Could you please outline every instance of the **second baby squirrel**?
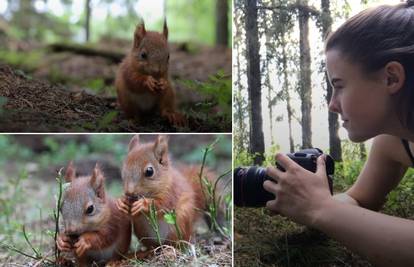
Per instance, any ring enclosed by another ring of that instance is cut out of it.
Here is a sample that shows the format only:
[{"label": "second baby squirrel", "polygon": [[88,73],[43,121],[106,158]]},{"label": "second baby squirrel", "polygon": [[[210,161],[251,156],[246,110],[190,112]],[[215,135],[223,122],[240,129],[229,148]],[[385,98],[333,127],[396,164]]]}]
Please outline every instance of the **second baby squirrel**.
[{"label": "second baby squirrel", "polygon": [[62,201],[61,209],[64,231],[59,234],[57,240],[57,246],[60,251],[73,252],[76,258],[78,266],[92,266],[93,263],[102,264],[112,260],[121,260],[122,256],[127,254],[130,245],[131,237],[131,224],[128,217],[117,209],[115,201],[106,194],[104,186],[104,176],[97,164],[93,171],[92,175],[86,176],[76,177],[74,168],[72,162],[68,166],[65,175],[65,181],[71,183],[64,191]]},{"label": "second baby squirrel", "polygon": [[[181,239],[190,241],[193,230],[193,225],[196,220],[202,213],[206,205],[198,175],[200,169],[199,166],[184,166],[179,170],[174,167],[168,155],[168,137],[159,135],[155,142],[146,144],[140,143],[138,134],[130,140],[128,155],[124,162],[122,173],[125,196],[117,201],[118,208],[126,214],[131,215],[135,236],[148,248],[153,248],[159,245],[156,235],[147,218],[151,202],[153,203],[157,212],[160,236],[163,243],[177,245],[176,242],[180,239],[173,225],[167,224],[164,220],[164,213],[175,209],[177,224],[181,234]],[[213,176],[211,172],[205,171],[205,174],[211,181]]]},{"label": "second baby squirrel", "polygon": [[134,35],[134,40],[132,49],[122,62],[118,70],[115,83],[117,91],[119,105],[128,117],[138,117],[159,112],[160,115],[168,120],[171,124],[179,126],[185,125],[186,121],[184,116],[176,111],[175,92],[168,78],[169,52],[168,41],[168,28],[165,20],[164,23],[163,34],[146,30],[144,23],[137,26]]}]

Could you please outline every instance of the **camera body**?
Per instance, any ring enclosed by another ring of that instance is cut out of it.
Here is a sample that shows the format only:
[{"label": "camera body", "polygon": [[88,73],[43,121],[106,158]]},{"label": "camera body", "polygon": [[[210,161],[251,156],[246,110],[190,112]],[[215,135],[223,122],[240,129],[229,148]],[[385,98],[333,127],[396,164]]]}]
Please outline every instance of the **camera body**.
[{"label": "camera body", "polygon": [[[261,207],[265,206],[266,202],[276,198],[273,194],[265,190],[263,186],[264,181],[269,180],[275,181],[266,174],[266,168],[253,166],[248,167],[239,167],[234,170],[234,202],[236,206],[243,207]],[[316,172],[317,166],[317,158],[323,154],[322,150],[315,148],[311,148],[309,149],[304,149],[294,153],[288,153],[287,156],[304,168],[312,172]],[[333,183],[332,176],[334,173],[334,161],[331,156],[327,155],[326,158],[326,169],[327,177],[331,194],[333,193]],[[276,167],[282,171],[285,171],[283,167],[276,162]]]}]

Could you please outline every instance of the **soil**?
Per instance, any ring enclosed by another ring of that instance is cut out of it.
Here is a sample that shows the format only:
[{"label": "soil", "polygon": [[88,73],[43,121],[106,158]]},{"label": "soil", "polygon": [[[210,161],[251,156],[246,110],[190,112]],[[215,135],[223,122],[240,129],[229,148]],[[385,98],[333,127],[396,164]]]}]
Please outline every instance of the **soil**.
[{"label": "soil", "polygon": [[270,266],[281,267],[290,266],[313,267],[318,266],[329,267],[346,266],[367,267],[372,266],[368,261],[351,252],[341,245],[320,232],[297,224],[281,216],[270,216],[263,208],[235,208],[234,213],[234,262],[235,266]]},{"label": "soil", "polygon": [[[221,70],[230,78],[231,68],[231,50],[224,47],[199,47],[196,52],[190,51],[186,45],[171,45],[170,75],[177,92],[179,110],[188,117],[188,127],[174,127],[165,120],[156,115],[138,120],[129,120],[117,106],[114,88],[110,91],[94,92],[87,88],[69,83],[74,80],[78,81],[97,78],[102,79],[106,86],[112,86],[117,68],[117,65],[104,58],[93,56],[76,55],[69,53],[49,53],[29,75],[20,70],[5,64],[0,64],[0,132],[7,132],[231,132],[231,121],[220,114],[220,109],[212,106],[208,113],[204,108],[211,104],[209,98],[183,85],[183,80],[188,80],[204,82],[212,75]],[[56,70],[63,76],[65,85],[57,84],[50,80]],[[125,45],[122,51],[127,51],[129,45]]]}]

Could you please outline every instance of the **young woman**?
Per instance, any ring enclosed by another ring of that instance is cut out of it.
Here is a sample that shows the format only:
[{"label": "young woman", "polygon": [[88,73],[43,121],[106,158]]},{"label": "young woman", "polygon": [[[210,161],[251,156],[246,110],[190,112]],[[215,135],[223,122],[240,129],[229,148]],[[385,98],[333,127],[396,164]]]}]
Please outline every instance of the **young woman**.
[{"label": "young woman", "polygon": [[366,257],[377,266],[414,266],[414,221],[390,216],[377,212],[385,202],[387,194],[399,183],[407,169],[414,166],[414,0],[394,6],[381,6],[363,11],[347,21],[335,32],[327,38],[326,47],[327,72],[334,91],[329,106],[330,111],[339,113],[343,121],[343,125],[352,141],[359,142],[374,138],[368,158],[356,182],[347,192],[332,197],[328,189],[323,156],[318,159],[318,168],[315,174],[302,168],[285,155],[277,154],[276,159],[287,171],[283,172],[273,167],[268,167],[267,172],[277,183],[270,181],[264,182],[264,188],[275,195],[277,199],[267,202],[267,208],[275,212],[286,216],[299,223],[305,224],[320,230],[341,242],[350,249]]}]

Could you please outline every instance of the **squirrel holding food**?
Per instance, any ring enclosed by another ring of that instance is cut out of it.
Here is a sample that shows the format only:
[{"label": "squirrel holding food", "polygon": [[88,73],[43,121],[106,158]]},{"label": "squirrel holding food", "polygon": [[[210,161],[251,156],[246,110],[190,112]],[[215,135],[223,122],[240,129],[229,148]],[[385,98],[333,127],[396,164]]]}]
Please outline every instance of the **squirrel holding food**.
[{"label": "squirrel holding food", "polygon": [[129,217],[119,211],[114,200],[106,194],[104,184],[105,177],[100,168],[96,165],[91,175],[76,177],[76,171],[71,161],[66,170],[65,175],[65,179],[68,185],[64,190],[62,198],[61,211],[64,231],[59,234],[56,242],[59,250],[63,252],[73,252],[78,266],[91,266],[95,264],[101,265],[111,261],[121,260],[127,254],[131,240],[131,225]]},{"label": "squirrel holding food", "polygon": [[184,126],[186,123],[186,119],[181,113],[177,112],[175,100],[176,96],[168,76],[169,55],[168,38],[168,27],[165,19],[162,35],[161,33],[146,30],[144,23],[137,26],[135,30],[133,46],[130,52],[124,59],[120,65],[116,77],[115,85],[117,90],[118,102],[121,108],[129,118],[138,118],[159,112],[160,116],[168,120],[172,125],[179,126]]},{"label": "squirrel holding food", "polygon": [[[192,166],[184,165],[179,168],[175,168],[168,154],[168,136],[160,136],[152,143],[141,143],[137,134],[131,140],[129,144],[129,150],[123,165],[122,174],[125,196],[117,200],[117,205],[120,211],[130,216],[132,221],[135,235],[146,248],[153,248],[159,246],[156,233],[152,228],[148,220],[150,205],[154,205],[158,221],[160,238],[163,244],[177,245],[177,241],[182,240],[191,241],[194,223],[202,214],[206,207],[206,203],[199,177],[200,166]],[[174,210],[176,215],[176,222],[180,235],[173,225],[168,224],[164,219],[164,213]],[[214,176],[212,172],[205,170],[203,175],[212,181]]]}]

